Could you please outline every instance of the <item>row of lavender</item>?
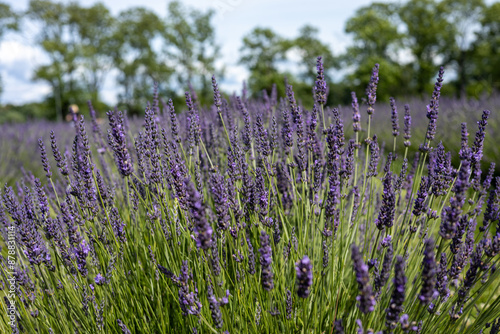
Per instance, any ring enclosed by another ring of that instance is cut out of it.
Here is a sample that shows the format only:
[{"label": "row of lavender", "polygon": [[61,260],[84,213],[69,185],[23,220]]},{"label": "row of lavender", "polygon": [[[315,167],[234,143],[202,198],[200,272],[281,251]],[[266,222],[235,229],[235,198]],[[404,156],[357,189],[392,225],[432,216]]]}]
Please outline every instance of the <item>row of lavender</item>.
[{"label": "row of lavender", "polygon": [[291,85],[285,97],[278,97],[275,90],[258,101],[247,99],[245,89],[240,96],[222,97],[213,78],[214,104],[207,107],[199,106],[195,91],[186,92],[187,110],[178,115],[171,101],[164,103],[157,96],[146,109],[144,121],[130,120],[118,110],[107,112],[109,127],[100,124],[90,104],[91,124],[75,114],[73,134],[66,141],[53,131],[38,142],[45,179],[41,180],[26,171],[14,188],[5,186],[1,193],[0,218],[4,244],[15,230],[16,255],[9,258],[6,246],[2,251],[2,282],[6,292],[12,275],[15,280],[15,298],[4,297],[3,309],[16,311],[12,321],[4,311],[0,325],[3,332],[77,333],[110,332],[232,332],[426,333],[433,331],[498,333],[500,326],[500,294],[495,290],[499,284],[500,225],[499,220],[500,178],[494,178],[494,162],[484,176],[481,167],[489,110],[483,111],[474,140],[469,143],[467,125],[462,123],[460,161],[455,167],[446,143],[436,142],[442,68],[426,113],[428,124],[422,144],[416,145],[412,136],[412,113],[423,112],[407,105],[401,118],[395,99],[391,99],[392,142],[382,145],[374,133],[379,65],[375,65],[366,96],[367,117],[362,117],[357,97],[353,93],[352,126],[347,129],[338,109],[324,106],[328,92],[320,56],[314,94],[316,103],[310,111],[296,102]]}]

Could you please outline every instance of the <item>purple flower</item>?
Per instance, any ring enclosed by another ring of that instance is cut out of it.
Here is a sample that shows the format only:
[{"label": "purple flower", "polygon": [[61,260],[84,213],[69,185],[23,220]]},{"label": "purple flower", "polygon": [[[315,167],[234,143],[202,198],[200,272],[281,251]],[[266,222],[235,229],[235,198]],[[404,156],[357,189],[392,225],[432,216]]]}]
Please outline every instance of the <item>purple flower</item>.
[{"label": "purple flower", "polygon": [[400,321],[401,327],[405,333],[411,331],[417,332],[417,333],[417,334],[421,334],[416,331],[418,331],[418,328],[420,328],[415,325],[415,322],[410,322],[410,320],[408,314],[403,314],[400,318],[399,323]]},{"label": "purple flower", "polygon": [[307,255],[297,262],[295,267],[296,271],[297,283],[298,286],[297,291],[298,296],[302,298],[307,298],[310,293],[310,288],[312,284],[313,280],[312,265],[310,260]]},{"label": "purple flower", "polygon": [[450,280],[453,280],[458,278],[464,267],[465,267],[468,256],[467,249],[466,251],[466,247],[463,243],[457,252],[453,255],[453,259],[452,264],[450,268],[447,272]]},{"label": "purple flower", "polygon": [[75,223],[75,219],[73,214],[68,203],[64,202],[61,205],[61,218],[66,227],[70,245],[74,246],[78,245],[81,241],[81,237],[79,233],[77,225]]},{"label": "purple flower", "polygon": [[382,205],[380,209],[378,217],[375,221],[375,223],[378,229],[381,230],[385,227],[389,228],[393,226],[393,224],[395,213],[396,196],[392,185],[393,174],[389,171],[384,177],[383,182],[384,188],[382,198]]},{"label": "purple flower", "polygon": [[304,122],[302,114],[302,108],[298,107],[297,112],[296,130],[297,136],[297,146],[298,150],[297,157],[297,161],[300,172],[304,172],[307,167],[307,142],[304,131]]},{"label": "purple flower", "polygon": [[41,183],[39,179],[35,177],[34,181],[35,185],[35,189],[37,193],[37,195],[39,207],[40,212],[41,212],[44,219],[48,217],[49,213],[49,204],[47,198],[47,197],[44,191]]},{"label": "purple flower", "polygon": [[469,215],[466,214],[462,215],[457,223],[456,228],[456,232],[452,239],[452,243],[450,245],[450,249],[453,254],[456,254],[459,250],[462,244],[463,244],[463,239],[462,241],[463,236],[466,232],[469,225],[468,222],[468,216]]},{"label": "purple flower", "polygon": [[122,321],[123,320],[117,319],[117,324],[120,328],[122,332],[122,334],[131,334],[131,332],[128,328]]},{"label": "purple flower", "polygon": [[210,258],[214,275],[215,276],[220,276],[221,271],[219,254],[216,235],[215,233],[213,236],[211,248],[211,258]]},{"label": "purple flower", "polygon": [[198,315],[201,311],[202,305],[198,299],[198,291],[195,284],[193,292],[190,289],[190,283],[193,279],[192,275],[189,269],[188,262],[183,260],[182,264],[181,269],[179,276],[175,276],[172,272],[158,264],[158,269],[168,277],[173,283],[179,287],[178,294],[180,307],[182,312],[183,316],[192,315]]},{"label": "purple flower", "polygon": [[58,168],[59,168],[59,170],[63,176],[69,176],[67,164],[66,157],[60,153],[59,148],[58,149],[56,138],[53,130],[50,131],[51,146],[52,152]]},{"label": "purple flower", "polygon": [[452,239],[456,232],[457,224],[459,220],[465,200],[467,190],[469,186],[470,162],[466,159],[462,161],[462,165],[458,173],[453,190],[454,196],[451,197],[449,206],[445,207],[443,211],[442,216],[439,234],[445,239]]},{"label": "purple flower", "polygon": [[446,254],[444,251],[441,255],[440,261],[437,274],[436,290],[438,291],[443,301],[447,300],[450,294],[448,287],[447,264],[447,259]]},{"label": "purple flower", "polygon": [[254,250],[251,242],[249,236],[247,236],[246,239],[247,244],[248,248],[248,268],[249,266],[248,272],[249,274],[254,275],[256,271],[255,266],[255,259]]},{"label": "purple flower", "polygon": [[325,80],[323,64],[321,56],[317,56],[317,75],[314,89],[316,100],[318,103],[323,105],[326,103],[327,95],[327,85]]},{"label": "purple flower", "polygon": [[223,324],[222,314],[220,310],[220,304],[214,294],[212,285],[209,282],[207,289],[208,298],[210,311],[211,311],[212,318],[217,329],[218,328],[222,328]]},{"label": "purple flower", "polygon": [[83,239],[80,244],[74,247],[73,250],[76,260],[79,272],[84,277],[86,277],[88,273],[87,267],[87,263],[86,259],[90,251],[90,248],[87,243],[85,239]]},{"label": "purple flower", "polygon": [[445,151],[444,147],[441,141],[437,147],[436,151],[431,152],[431,159],[432,163],[429,164],[429,174],[432,178],[430,181],[432,185],[432,193],[437,196],[445,195],[453,179],[452,175],[453,169],[451,165],[451,153]]},{"label": "purple flower", "polygon": [[211,192],[213,196],[215,211],[217,216],[218,226],[218,230],[225,231],[228,227],[228,223],[230,218],[229,213],[229,204],[228,193],[224,181],[224,177],[217,172],[211,175],[210,178]]},{"label": "purple flower", "polygon": [[355,92],[351,92],[352,101],[353,117],[353,130],[354,132],[358,132],[361,131],[361,125],[360,120],[361,118],[359,110],[359,106],[357,98]]},{"label": "purple flower", "polygon": [[374,107],[376,100],[376,95],[377,87],[379,79],[379,65],[377,62],[373,68],[372,73],[368,87],[366,93],[368,97],[368,107],[367,111],[368,115],[372,115],[374,111]]},{"label": "purple flower", "polygon": [[407,279],[405,275],[405,262],[403,256],[397,256],[394,270],[395,274],[393,281],[393,288],[390,301],[389,306],[386,310],[386,326],[391,330],[395,329],[399,320],[400,315],[403,311],[403,303],[405,299],[405,294]]},{"label": "purple flower", "polygon": [[249,151],[251,147],[252,133],[250,117],[249,113],[244,103],[240,97],[238,97],[240,96],[236,97],[238,108],[241,111],[243,115],[244,125],[245,123],[244,129],[242,133],[242,136],[243,148],[245,152]]},{"label": "purple flower", "polygon": [[179,136],[179,125],[173,103],[171,99],[169,99],[168,104],[169,116],[170,114],[171,130],[172,136],[175,142],[180,143],[181,140]]},{"label": "purple flower", "polygon": [[403,107],[405,108],[404,125],[404,140],[405,138],[404,145],[405,147],[409,147],[411,144],[410,140],[411,138],[411,121],[410,108],[408,104],[407,104]]},{"label": "purple flower", "polygon": [[261,247],[259,251],[261,255],[260,257],[261,271],[261,283],[264,289],[268,291],[272,290],[274,287],[273,279],[272,262],[272,249],[270,243],[269,237],[265,231],[261,231],[260,239],[260,243]]},{"label": "purple flower", "polygon": [[[463,282],[460,288],[457,293],[457,299],[452,312],[455,308],[461,310],[465,302],[470,291],[474,286],[476,282],[476,278],[479,272],[479,271],[483,270],[483,264],[482,257],[484,249],[482,241],[476,245],[476,248],[472,254],[470,261],[470,266],[466,274]],[[457,314],[455,312],[452,316]]]},{"label": "purple flower", "polygon": [[106,281],[105,277],[103,277],[99,272],[95,277],[94,280],[95,284],[100,285],[98,286],[103,285],[107,282]]},{"label": "purple flower", "polygon": [[190,215],[194,226],[194,230],[196,234],[196,241],[197,247],[206,250],[211,247],[212,239],[212,235],[213,231],[212,228],[205,218],[205,210],[203,204],[203,199],[200,193],[196,189],[193,183],[189,179],[185,179],[184,182],[187,188],[188,198],[188,206]]},{"label": "purple flower", "polygon": [[214,105],[216,106],[217,110],[220,114],[221,111],[221,108],[220,108],[222,104],[221,96],[214,74],[212,77],[212,84],[214,95]]},{"label": "purple flower", "polygon": [[417,198],[415,199],[414,208],[412,213],[417,217],[421,215],[422,213],[426,211],[426,208],[425,201],[428,195],[429,185],[429,178],[426,176],[422,176],[418,192],[417,193]]},{"label": "purple flower", "polygon": [[434,241],[431,239],[427,239],[425,242],[424,256],[422,266],[422,272],[421,279],[422,283],[420,291],[418,297],[422,305],[428,305],[436,296],[437,291],[435,290],[437,279],[436,275],[437,271],[436,264],[434,256]]},{"label": "purple flower", "polygon": [[[323,233],[325,237],[325,240],[322,241],[323,259],[323,268],[327,268],[329,263],[329,257],[330,259],[329,252],[330,254],[329,245],[328,239],[330,237],[324,233]],[[326,223],[325,226],[326,228]]]},{"label": "purple flower", "polygon": [[125,177],[133,173],[133,167],[131,158],[127,148],[126,138],[126,134],[124,126],[124,118],[122,112],[118,111],[110,111],[107,113],[109,121],[110,129],[108,132],[108,141],[113,150],[115,158],[116,163],[121,174]]},{"label": "purple flower", "polygon": [[440,68],[432,96],[429,105],[427,105],[427,114],[426,116],[429,120],[429,124],[427,130],[425,144],[422,144],[420,148],[421,151],[424,152],[428,151],[430,146],[430,142],[433,140],[436,133],[436,128],[438,116],[439,108],[439,104],[440,92],[442,85],[443,78],[444,72],[444,68],[440,66]]},{"label": "purple flower", "polygon": [[266,157],[270,155],[270,148],[267,130],[264,127],[262,116],[261,114],[258,114],[256,120],[256,130],[255,128],[256,136],[256,141],[258,144],[257,149],[260,154],[264,157]]},{"label": "purple flower", "polygon": [[110,214],[110,220],[112,228],[116,238],[122,243],[125,243],[127,239],[126,238],[126,234],[124,230],[125,225],[122,220],[119,213],[118,209],[114,207],[114,208],[111,209]]},{"label": "purple flower", "polygon": [[268,211],[268,198],[269,194],[268,190],[265,185],[265,182],[262,168],[257,167],[255,171],[255,175],[254,194],[256,202],[254,205],[258,203],[260,210],[260,214],[266,215]]},{"label": "purple flower", "polygon": [[392,112],[391,111],[392,130],[393,128],[392,132],[393,136],[397,136],[399,133],[399,125],[397,109],[396,103],[394,98],[391,97],[390,99],[390,103]]},{"label": "purple flower", "polygon": [[283,123],[283,127],[281,131],[283,142],[285,145],[285,153],[288,154],[290,150],[290,149],[293,145],[293,137],[290,120],[290,113],[289,111],[286,107],[282,109]]},{"label": "purple flower", "polygon": [[356,218],[357,212],[359,208],[360,202],[360,195],[359,188],[358,186],[354,186],[352,192],[353,190],[353,204],[352,215],[351,224],[353,224]]},{"label": "purple flower", "polygon": [[[483,225],[485,228],[490,225],[488,224],[500,218],[500,177],[495,177],[495,187],[491,189],[487,200],[486,207],[483,218]],[[500,222],[499,220],[497,231],[497,233],[500,232]]]},{"label": "purple flower", "polygon": [[381,246],[385,248],[390,247],[388,246],[392,245],[392,239],[391,235],[387,235],[387,236],[383,238],[381,242]]},{"label": "purple flower", "polygon": [[292,317],[292,310],[293,312],[292,306],[293,308],[292,301],[292,295],[291,291],[287,289],[286,292],[286,317],[289,321]]},{"label": "purple flower", "polygon": [[296,124],[298,115],[297,114],[298,110],[298,106],[294,96],[293,88],[292,85],[287,85],[286,88],[286,93],[289,103],[290,108],[291,110],[291,114],[293,119],[293,123]]},{"label": "purple flower", "polygon": [[470,158],[470,154],[468,144],[468,138],[469,134],[467,130],[467,124],[464,122],[465,123],[461,123],[461,148],[459,152],[459,156],[461,160],[469,159]]},{"label": "purple flower", "polygon": [[198,145],[200,140],[201,132],[201,128],[199,115],[197,111],[194,103],[189,92],[185,92],[185,96],[186,104],[188,108],[188,114],[186,117],[187,121],[188,135],[187,139],[189,146],[189,154],[192,155],[194,154],[194,147]]},{"label": "purple flower", "polygon": [[395,192],[399,192],[400,191],[407,174],[408,168],[408,160],[405,158],[404,158],[401,169],[400,173],[395,182],[394,189]]},{"label": "purple flower", "polygon": [[343,334],[345,333],[344,330],[342,323],[342,319],[338,319],[340,320],[335,320],[334,325],[333,334]]},{"label": "purple flower", "polygon": [[44,143],[43,142],[42,138],[41,137],[38,141],[39,145],[42,163],[44,170],[46,173],[47,178],[51,178],[52,174],[50,170],[50,165],[48,161]]},{"label": "purple flower", "polygon": [[484,110],[482,115],[482,119],[478,123],[478,130],[476,133],[475,140],[471,149],[471,165],[473,169],[472,174],[472,178],[471,182],[473,187],[475,191],[478,191],[480,187],[481,172],[481,168],[480,163],[482,159],[483,153],[483,149],[485,134],[485,130],[490,113],[490,110]]},{"label": "purple flower", "polygon": [[374,135],[372,140],[371,140],[369,148],[370,148],[370,159],[369,163],[367,176],[376,176],[377,174],[377,168],[380,157],[380,151],[376,135]]},{"label": "purple flower", "polygon": [[358,284],[359,294],[356,298],[357,302],[358,301],[357,305],[361,312],[366,314],[373,311],[376,302],[375,297],[373,293],[371,285],[369,283],[369,279],[368,266],[364,263],[362,255],[357,247],[354,243],[351,247],[351,255],[353,262],[354,270],[356,274],[356,280]]}]

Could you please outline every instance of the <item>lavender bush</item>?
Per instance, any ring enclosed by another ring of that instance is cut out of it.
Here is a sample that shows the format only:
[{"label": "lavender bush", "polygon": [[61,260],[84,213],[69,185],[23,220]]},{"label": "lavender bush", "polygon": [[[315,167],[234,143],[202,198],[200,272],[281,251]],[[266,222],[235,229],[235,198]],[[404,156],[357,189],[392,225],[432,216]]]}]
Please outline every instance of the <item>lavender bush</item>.
[{"label": "lavender bush", "polygon": [[[15,297],[5,295],[0,326],[2,333],[190,333],[431,333],[436,332],[497,333],[500,326],[499,260],[500,244],[500,178],[494,176],[494,164],[483,174],[488,142],[490,111],[484,110],[478,123],[463,124],[461,139],[450,147],[440,134],[444,131],[460,133],[461,127],[439,129],[441,80],[444,74],[441,68],[430,103],[423,107],[418,104],[401,105],[391,98],[389,108],[380,108],[376,101],[379,65],[375,65],[364,105],[354,94],[349,121],[342,109],[324,106],[328,89],[323,78],[323,65],[318,57],[315,104],[310,110],[296,101],[291,85],[281,98],[252,100],[234,95],[224,99],[213,77],[214,106],[200,106],[193,91],[186,94],[187,111],[177,114],[172,103],[155,100],[146,108],[144,120],[129,119],[124,111],[108,111],[108,125],[100,123],[90,105],[90,120],[75,115],[72,131],[53,124],[55,132],[46,131],[39,140],[28,131],[22,150],[39,151],[38,173],[25,172],[14,184],[1,189],[0,204],[3,290],[7,292],[11,276],[15,279]],[[6,244],[11,230],[15,230],[15,256],[8,257]],[[17,308],[12,320],[7,317],[6,308]],[[423,112],[429,122],[423,129],[420,119]],[[377,136],[374,130],[383,128],[388,136]],[[2,147],[14,147],[19,144],[2,142]]]}]

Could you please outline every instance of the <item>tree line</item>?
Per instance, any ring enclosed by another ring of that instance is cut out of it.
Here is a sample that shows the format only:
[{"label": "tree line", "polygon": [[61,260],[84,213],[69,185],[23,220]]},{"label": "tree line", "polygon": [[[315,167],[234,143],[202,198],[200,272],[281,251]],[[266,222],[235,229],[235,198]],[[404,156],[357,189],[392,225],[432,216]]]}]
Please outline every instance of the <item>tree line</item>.
[{"label": "tree line", "polygon": [[[270,28],[256,27],[243,37],[239,61],[249,71],[248,86],[250,93],[257,97],[264,90],[270,91],[273,84],[278,83],[278,91],[283,95],[286,82],[293,84],[297,97],[307,104],[312,102],[311,88],[315,79],[315,57],[321,54],[326,68],[330,91],[328,103],[349,103],[351,90],[362,93],[367,84],[373,64],[379,62],[381,79],[379,92],[382,100],[388,92],[397,97],[419,95],[428,92],[437,68],[442,65],[452,70],[452,84],[445,86],[443,93],[460,97],[474,97],[499,90],[500,83],[500,2],[487,6],[483,0],[410,0],[403,3],[374,3],[358,9],[345,25],[345,32],[352,38],[352,42],[343,53],[336,53],[335,47],[320,40],[318,28],[311,25],[302,26],[293,39],[281,36]],[[6,4],[0,3],[0,40],[7,30],[22,31],[26,24],[34,25],[36,32],[33,42],[42,49],[49,59],[48,63],[38,66],[33,73],[33,80],[45,82],[51,87],[51,93],[44,102],[42,116],[55,119],[63,117],[71,104],[83,104],[89,99],[99,106],[104,82],[112,72],[116,77],[119,106],[134,114],[143,111],[146,101],[151,99],[153,85],[157,83],[160,95],[182,99],[183,90],[195,89],[201,102],[208,101],[211,96],[210,76],[214,74],[220,79],[224,74],[224,67],[215,66],[221,55],[213,22],[215,11],[202,11],[182,5],[178,0],[168,3],[166,18],[143,7],[128,8],[114,16],[102,2],[86,7],[75,2],[63,3],[47,0],[31,0],[25,12],[15,12]],[[330,75],[336,71],[344,73],[342,79],[334,81]]]}]

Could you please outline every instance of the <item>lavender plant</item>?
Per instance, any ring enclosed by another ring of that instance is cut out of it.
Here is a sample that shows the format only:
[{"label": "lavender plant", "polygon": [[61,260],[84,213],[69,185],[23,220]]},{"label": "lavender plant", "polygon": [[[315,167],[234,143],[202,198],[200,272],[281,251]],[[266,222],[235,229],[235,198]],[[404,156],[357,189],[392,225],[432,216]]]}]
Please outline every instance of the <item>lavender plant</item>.
[{"label": "lavender plant", "polygon": [[[296,101],[292,86],[287,86],[286,96],[264,94],[262,99],[248,99],[245,93],[225,99],[213,77],[214,105],[200,106],[194,91],[186,92],[186,109],[169,102],[160,108],[157,97],[145,110],[145,120],[131,119],[118,110],[107,112],[108,125],[103,126],[91,104],[92,136],[87,135],[85,119],[74,116],[74,128],[55,126],[54,131],[29,139],[40,158],[38,179],[30,171],[0,191],[1,272],[3,292],[8,291],[14,278],[14,294],[5,294],[0,325],[1,333],[192,333],[441,333],[497,333],[500,321],[499,267],[500,254],[500,178],[494,178],[495,165],[483,176],[480,165],[487,157],[490,111],[483,111],[474,142],[469,146],[466,124],[462,126],[462,141],[452,145],[442,138],[439,127],[440,99],[444,70],[440,69],[432,98],[426,109],[412,103],[404,104],[404,116],[398,117],[395,99],[390,99],[390,108],[382,108],[375,102],[380,69],[376,64],[362,105],[353,92],[352,112],[326,106],[327,88],[322,61],[318,56],[314,93],[315,105],[309,109]],[[375,130],[384,116],[390,123],[389,150]],[[15,255],[9,254],[6,244],[15,238]],[[422,113],[428,120],[428,126],[417,125]],[[5,310],[14,306],[14,315],[9,319]],[[399,117],[405,122],[400,132]]]}]

